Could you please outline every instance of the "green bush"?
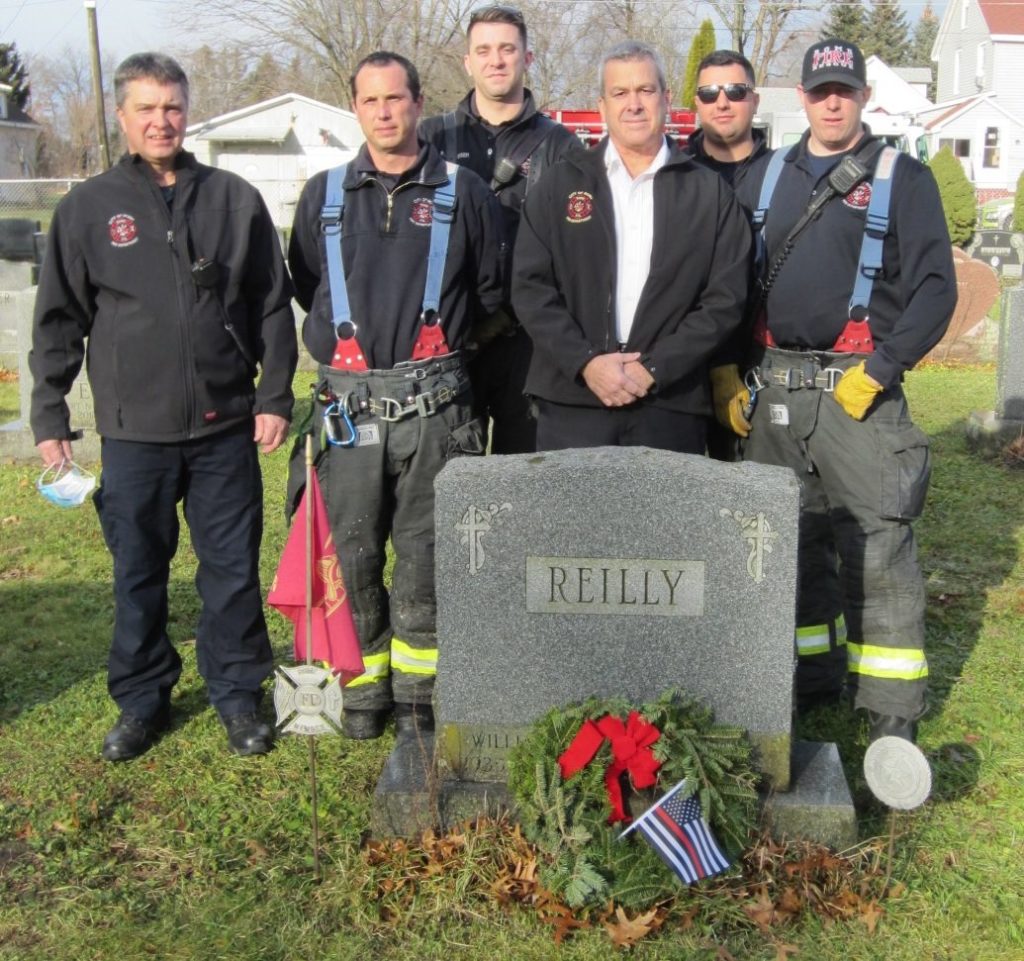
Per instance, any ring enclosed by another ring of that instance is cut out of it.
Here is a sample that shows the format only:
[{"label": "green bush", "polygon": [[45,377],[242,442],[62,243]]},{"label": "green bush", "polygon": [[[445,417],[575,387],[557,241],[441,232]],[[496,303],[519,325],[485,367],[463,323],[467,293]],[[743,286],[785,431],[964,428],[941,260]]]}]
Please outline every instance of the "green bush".
[{"label": "green bush", "polygon": [[1015,231],[1024,231],[1024,171],[1022,171],[1017,182],[1015,197],[1012,229]]},{"label": "green bush", "polygon": [[976,201],[974,188],[966,176],[960,163],[954,156],[948,147],[944,147],[928,162],[937,183],[952,244],[962,247],[969,243],[973,236],[976,220]]}]

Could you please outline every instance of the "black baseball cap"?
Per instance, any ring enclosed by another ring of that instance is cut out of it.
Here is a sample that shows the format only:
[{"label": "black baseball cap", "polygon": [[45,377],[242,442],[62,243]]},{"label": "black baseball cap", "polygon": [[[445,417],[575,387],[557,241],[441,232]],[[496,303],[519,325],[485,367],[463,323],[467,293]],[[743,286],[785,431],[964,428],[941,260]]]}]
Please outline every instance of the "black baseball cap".
[{"label": "black baseball cap", "polygon": [[806,51],[803,62],[801,84],[806,91],[828,83],[837,83],[859,90],[866,88],[866,76],[865,61],[862,53],[855,43],[834,38],[830,38],[814,44]]}]

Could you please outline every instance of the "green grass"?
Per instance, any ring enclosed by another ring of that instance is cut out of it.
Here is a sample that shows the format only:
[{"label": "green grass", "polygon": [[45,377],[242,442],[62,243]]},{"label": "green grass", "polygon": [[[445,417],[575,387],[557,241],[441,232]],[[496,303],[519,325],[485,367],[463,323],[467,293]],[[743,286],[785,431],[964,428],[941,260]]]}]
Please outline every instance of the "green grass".
[{"label": "green grass", "polygon": [[[311,881],[307,780],[308,742],[285,738],[267,758],[242,759],[230,756],[197,674],[191,637],[198,609],[192,584],[196,562],[184,533],[171,584],[172,635],[186,659],[171,732],[140,761],[115,767],[99,760],[98,747],[117,711],[106,695],[104,670],[111,614],[109,561],[91,508],[59,512],[35,494],[35,464],[0,466],[0,960],[25,961],[136,959],[262,961],[293,959],[607,959],[615,952],[602,929],[579,932],[556,950],[549,929],[525,908],[498,909],[474,879],[487,871],[487,844],[478,851],[479,870],[400,887],[381,901],[375,896],[382,869],[369,865],[359,849],[369,822],[372,790],[393,738],[367,743],[322,738],[318,743],[324,881]],[[917,419],[934,440],[935,470],[928,510],[917,531],[929,591],[928,644],[933,696],[920,739],[935,769],[935,797],[921,810],[897,817],[893,877],[906,887],[901,897],[889,899],[875,933],[857,921],[826,926],[811,915],[764,936],[729,902],[707,906],[686,932],[678,914],[631,952],[639,959],[774,959],[776,943],[796,946],[796,959],[871,961],[1018,961],[1024,957],[1024,741],[1021,642],[1024,624],[1024,473],[975,457],[966,449],[962,427],[969,410],[993,406],[993,370],[928,368],[910,375],[907,387]],[[842,709],[801,720],[798,735],[839,740],[867,838],[887,832],[889,818],[869,799],[858,770],[865,735],[860,721]],[[261,570],[268,585],[285,536],[281,506],[286,453],[265,459],[267,527]],[[283,619],[270,613],[272,638],[282,661],[288,656],[291,635]]]}]

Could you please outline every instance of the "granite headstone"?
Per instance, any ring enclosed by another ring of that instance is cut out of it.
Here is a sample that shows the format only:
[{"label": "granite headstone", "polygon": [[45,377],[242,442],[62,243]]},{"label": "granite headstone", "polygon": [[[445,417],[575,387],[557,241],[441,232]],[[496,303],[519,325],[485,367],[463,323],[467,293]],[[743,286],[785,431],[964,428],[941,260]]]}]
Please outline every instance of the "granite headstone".
[{"label": "granite headstone", "polygon": [[1017,286],[1004,291],[1000,327],[996,406],[994,410],[972,412],[967,427],[967,438],[971,445],[978,449],[995,452],[1024,436],[1024,287]]},{"label": "granite headstone", "polygon": [[717,722],[745,727],[756,746],[758,765],[779,791],[789,785],[795,588],[799,489],[791,470],[752,464],[725,464],[700,457],[642,448],[601,448],[452,461],[437,478],[436,518],[439,679],[435,700],[440,754],[451,775],[463,781],[503,782],[508,751],[546,710],[591,696],[622,696],[636,703],[651,701],[667,688],[678,687],[713,708]]}]

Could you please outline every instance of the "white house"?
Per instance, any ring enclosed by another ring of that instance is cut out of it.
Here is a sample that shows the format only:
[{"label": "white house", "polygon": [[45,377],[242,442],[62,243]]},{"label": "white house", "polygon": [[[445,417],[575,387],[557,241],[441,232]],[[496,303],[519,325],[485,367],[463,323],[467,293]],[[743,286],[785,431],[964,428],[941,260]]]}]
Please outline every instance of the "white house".
[{"label": "white house", "polygon": [[276,225],[283,228],[291,227],[298,197],[306,181],[317,172],[350,161],[365,139],[352,112],[296,94],[285,94],[190,126],[186,130],[185,146],[202,162],[237,173],[255,185],[264,197]]},{"label": "white house", "polygon": [[979,192],[979,199],[1012,191],[1024,164],[1024,25],[1024,5],[1018,0],[948,0],[932,51],[932,59],[937,62],[937,100],[936,108],[920,118],[930,131],[933,147],[950,146]]},{"label": "white house", "polygon": [[35,175],[35,165],[37,142],[41,127],[18,107],[11,98],[14,89],[9,85],[0,83],[0,179],[15,179],[30,178]]},{"label": "white house", "polygon": [[912,115],[933,105],[927,96],[927,87],[931,80],[930,70],[926,68],[891,68],[876,55],[870,55],[865,62],[866,79],[873,93],[866,108],[868,112],[875,111],[891,115]]}]

